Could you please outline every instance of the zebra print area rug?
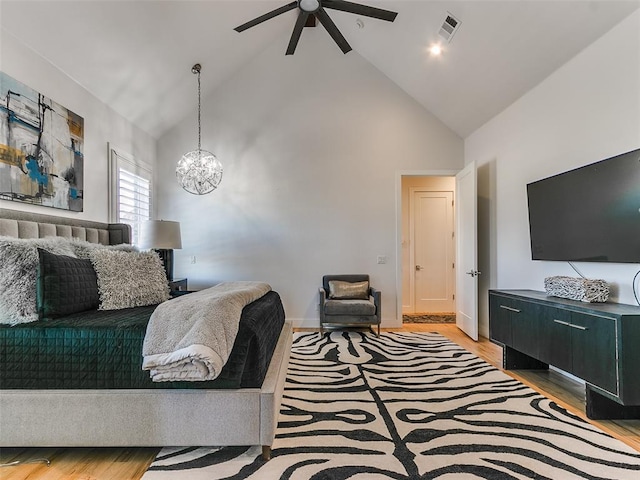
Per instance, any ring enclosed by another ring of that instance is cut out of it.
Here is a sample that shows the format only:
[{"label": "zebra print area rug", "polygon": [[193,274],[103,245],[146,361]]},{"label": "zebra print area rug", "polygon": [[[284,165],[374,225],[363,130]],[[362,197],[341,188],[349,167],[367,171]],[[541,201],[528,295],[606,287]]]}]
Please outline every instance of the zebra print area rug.
[{"label": "zebra print area rug", "polygon": [[178,479],[182,480],[219,479],[238,480],[313,479],[317,480],[446,479],[623,479],[640,478],[640,454],[443,337],[433,333],[383,333],[379,339],[369,333],[334,332],[321,336],[317,333],[296,333],[295,337],[272,459],[266,463],[261,459],[259,447],[163,449],[142,480]]}]

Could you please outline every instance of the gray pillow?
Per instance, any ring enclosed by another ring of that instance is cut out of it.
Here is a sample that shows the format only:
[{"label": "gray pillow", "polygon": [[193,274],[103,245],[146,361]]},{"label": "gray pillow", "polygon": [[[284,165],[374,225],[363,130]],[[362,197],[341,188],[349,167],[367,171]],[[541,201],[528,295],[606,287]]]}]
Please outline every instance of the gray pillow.
[{"label": "gray pillow", "polygon": [[38,247],[39,259],[37,290],[37,302],[38,312],[41,319],[56,318],[70,314],[98,308],[99,304],[97,277],[90,260],[61,255],[56,255],[39,248]]},{"label": "gray pillow", "polygon": [[97,249],[109,249],[114,250],[134,252],[139,250],[133,245],[129,244],[109,245],[105,245],[97,243],[93,243],[75,238],[69,240],[77,258],[90,259],[91,253]]},{"label": "gray pillow", "polygon": [[0,323],[12,325],[31,322],[38,320],[36,288],[37,282],[37,271],[39,262],[38,247],[51,253],[76,257],[68,239],[60,237],[50,237],[39,239],[20,239],[9,237],[0,237]]},{"label": "gray pillow", "polygon": [[158,254],[152,251],[146,252],[130,252],[107,249],[96,249],[90,253],[90,259],[96,272],[100,301],[99,309],[104,310],[121,309],[160,303],[170,298],[168,282],[164,268]]},{"label": "gray pillow", "polygon": [[347,282],[345,281],[329,280],[329,299],[368,299],[369,295],[369,281],[355,282]]}]

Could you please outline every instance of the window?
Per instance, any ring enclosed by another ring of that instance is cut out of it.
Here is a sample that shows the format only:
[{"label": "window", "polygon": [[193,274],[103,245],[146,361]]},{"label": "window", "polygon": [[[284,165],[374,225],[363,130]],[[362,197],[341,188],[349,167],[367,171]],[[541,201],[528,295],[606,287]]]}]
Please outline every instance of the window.
[{"label": "window", "polygon": [[117,149],[110,148],[110,189],[109,193],[110,199],[110,221],[120,223],[126,223],[132,226],[132,243],[137,245],[139,238],[140,226],[143,221],[151,219],[152,181],[152,169],[150,165],[135,159],[131,156]]}]

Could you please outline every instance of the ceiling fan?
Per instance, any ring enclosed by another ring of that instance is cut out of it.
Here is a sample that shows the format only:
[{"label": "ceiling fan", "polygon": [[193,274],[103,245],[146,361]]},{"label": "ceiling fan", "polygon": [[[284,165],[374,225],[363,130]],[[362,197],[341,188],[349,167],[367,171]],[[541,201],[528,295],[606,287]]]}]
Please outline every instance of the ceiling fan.
[{"label": "ceiling fan", "polygon": [[297,0],[265,14],[235,28],[236,32],[241,32],[298,7],[299,13],[287,48],[286,55],[294,54],[303,28],[308,25],[315,26],[314,18],[318,19],[339,47],[345,54],[353,49],[349,44],[326,12],[325,8],[347,12],[392,22],[396,19],[397,13],[392,11],[341,0]]}]

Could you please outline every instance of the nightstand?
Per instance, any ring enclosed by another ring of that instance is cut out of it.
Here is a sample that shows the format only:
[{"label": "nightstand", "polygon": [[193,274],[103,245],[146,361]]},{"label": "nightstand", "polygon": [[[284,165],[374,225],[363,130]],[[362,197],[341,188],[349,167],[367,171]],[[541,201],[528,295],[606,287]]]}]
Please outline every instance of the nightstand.
[{"label": "nightstand", "polygon": [[187,280],[188,279],[185,278],[181,279],[176,279],[172,281],[169,281],[170,293],[177,292],[187,291]]}]

